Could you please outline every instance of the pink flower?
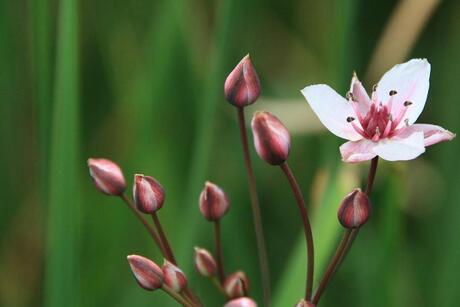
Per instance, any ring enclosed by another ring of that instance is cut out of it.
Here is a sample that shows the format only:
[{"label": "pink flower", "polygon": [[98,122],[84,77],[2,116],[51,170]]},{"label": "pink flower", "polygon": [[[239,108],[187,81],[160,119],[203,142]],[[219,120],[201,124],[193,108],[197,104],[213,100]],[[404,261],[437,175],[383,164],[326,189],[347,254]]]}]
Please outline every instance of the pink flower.
[{"label": "pink flower", "polygon": [[455,135],[439,126],[428,124],[414,124],[424,108],[429,88],[430,64],[426,59],[413,59],[405,63],[397,65],[387,72],[373,89],[371,97],[370,98],[355,74],[352,79],[350,90],[347,96],[348,100],[342,97],[330,87],[322,84],[305,87],[302,91],[310,106],[325,126],[334,134],[349,141],[340,146],[340,151],[344,162],[359,162],[369,160],[377,156],[389,161],[410,160],[416,158],[425,151],[425,147],[441,142],[454,139]]}]

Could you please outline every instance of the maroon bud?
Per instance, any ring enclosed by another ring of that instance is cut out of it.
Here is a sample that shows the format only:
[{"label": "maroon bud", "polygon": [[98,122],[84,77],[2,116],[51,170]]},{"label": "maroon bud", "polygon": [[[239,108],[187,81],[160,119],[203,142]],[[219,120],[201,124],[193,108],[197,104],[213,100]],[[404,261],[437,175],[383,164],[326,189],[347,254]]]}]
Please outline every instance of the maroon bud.
[{"label": "maroon bud", "polygon": [[195,252],[194,259],[195,267],[199,274],[206,277],[210,277],[216,275],[217,271],[217,264],[214,258],[209,251],[206,250],[202,248],[195,247]]},{"label": "maroon bud", "polygon": [[134,178],[133,195],[134,200],[138,210],[147,214],[151,214],[160,209],[163,205],[165,197],[165,193],[163,188],[159,182],[152,177],[139,174],[136,174]]},{"label": "maroon bud", "polygon": [[104,193],[108,195],[118,196],[122,194],[126,189],[126,185],[124,177],[122,172],[119,166],[113,162],[106,159],[102,159],[90,158],[87,162],[89,169],[90,174],[97,189]]},{"label": "maroon bud", "polygon": [[371,209],[371,205],[368,196],[363,192],[359,189],[355,189],[343,199],[338,212],[338,218],[343,227],[348,228],[358,228],[365,224],[369,217]]},{"label": "maroon bud", "polygon": [[225,279],[223,286],[224,290],[228,297],[233,298],[243,297],[244,296],[248,294],[249,287],[249,283],[247,278],[244,272],[240,271],[236,271],[238,272],[232,274]]},{"label": "maroon bud", "polygon": [[147,290],[152,291],[162,287],[163,283],[163,273],[161,268],[152,261],[144,257],[137,255],[131,255],[127,257],[127,258],[131,268],[132,272],[138,283],[141,287]]},{"label": "maroon bud", "polygon": [[199,202],[199,207],[202,214],[206,220],[211,221],[216,221],[221,219],[226,213],[229,209],[230,205],[228,198],[225,192],[219,187],[211,182],[207,181],[203,190],[200,195]]},{"label": "maroon bud", "polygon": [[228,302],[223,306],[225,307],[257,307],[257,305],[255,301],[247,297],[242,297],[240,298],[234,299]]},{"label": "maroon bud", "polygon": [[170,288],[175,292],[181,292],[187,285],[187,280],[185,274],[178,267],[167,260],[165,258],[162,270],[163,272],[164,280],[164,284]]},{"label": "maroon bud", "polygon": [[315,307],[315,305],[313,303],[309,302],[308,303],[305,299],[301,299],[295,306],[296,307]]},{"label": "maroon bud", "polygon": [[238,64],[226,79],[224,89],[226,99],[232,104],[241,108],[254,103],[260,95],[260,84],[259,79],[249,55],[246,55]]},{"label": "maroon bud", "polygon": [[290,150],[290,135],[287,129],[276,116],[268,112],[256,112],[253,117],[252,122],[252,128],[255,148],[259,156],[268,163],[272,165],[279,165],[283,163],[287,160]]}]

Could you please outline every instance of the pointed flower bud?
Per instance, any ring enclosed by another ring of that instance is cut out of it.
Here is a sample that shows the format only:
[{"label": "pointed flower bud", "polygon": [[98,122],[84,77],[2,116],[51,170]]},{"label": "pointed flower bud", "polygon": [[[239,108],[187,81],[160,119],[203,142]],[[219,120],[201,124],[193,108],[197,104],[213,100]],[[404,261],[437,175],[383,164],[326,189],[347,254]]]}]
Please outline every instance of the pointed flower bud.
[{"label": "pointed flower bud", "polygon": [[308,303],[305,299],[301,299],[295,306],[296,307],[315,307],[315,305],[313,303],[309,302]]},{"label": "pointed flower bud", "polygon": [[137,255],[131,255],[127,257],[127,258],[131,268],[132,272],[138,283],[141,287],[147,290],[152,291],[162,287],[163,283],[163,273],[161,268],[152,261],[144,257]]},{"label": "pointed flower bud", "polygon": [[122,172],[119,166],[113,162],[106,159],[102,159],[90,158],[87,162],[89,169],[90,174],[97,189],[104,193],[108,195],[118,196],[122,194],[126,189],[126,185],[124,177]]},{"label": "pointed flower bud", "polygon": [[365,224],[369,217],[371,210],[371,205],[368,196],[363,192],[359,189],[355,189],[343,199],[338,212],[338,218],[343,227],[348,228],[358,228]]},{"label": "pointed flower bud", "polygon": [[181,292],[187,285],[187,280],[185,274],[178,267],[167,260],[165,258],[162,270],[163,272],[164,280],[164,284],[170,288],[175,292]]},{"label": "pointed flower bud", "polygon": [[209,251],[206,250],[206,249],[195,247],[195,252],[194,259],[195,267],[199,274],[206,277],[210,277],[216,275],[217,271],[217,264],[214,258]]},{"label": "pointed flower bud", "polygon": [[253,103],[256,101],[260,94],[260,84],[259,79],[249,55],[246,55],[238,64],[226,79],[224,88],[225,96],[229,102],[237,107],[244,107]]},{"label": "pointed flower bud", "polygon": [[287,129],[278,118],[269,112],[256,112],[251,123],[253,132],[255,149],[260,157],[268,163],[272,165],[279,165],[283,163],[287,160],[290,150],[290,135]]},{"label": "pointed flower bud", "polygon": [[151,214],[160,209],[163,205],[165,197],[165,193],[163,188],[159,182],[152,177],[140,174],[136,174],[134,178],[133,195],[134,200],[137,207],[139,211],[147,214]]},{"label": "pointed flower bud", "polygon": [[248,294],[249,287],[249,283],[247,278],[244,272],[240,271],[236,271],[238,272],[232,274],[225,279],[223,286],[224,290],[228,297],[233,298],[243,297],[244,296]]},{"label": "pointed flower bud", "polygon": [[202,214],[206,220],[211,221],[216,221],[221,219],[226,213],[229,209],[230,205],[229,200],[225,192],[219,187],[211,182],[207,181],[203,190],[200,195],[199,202],[199,207]]},{"label": "pointed flower bud", "polygon": [[255,301],[247,297],[242,297],[240,298],[234,299],[228,302],[223,306],[225,307],[257,307],[257,305]]}]

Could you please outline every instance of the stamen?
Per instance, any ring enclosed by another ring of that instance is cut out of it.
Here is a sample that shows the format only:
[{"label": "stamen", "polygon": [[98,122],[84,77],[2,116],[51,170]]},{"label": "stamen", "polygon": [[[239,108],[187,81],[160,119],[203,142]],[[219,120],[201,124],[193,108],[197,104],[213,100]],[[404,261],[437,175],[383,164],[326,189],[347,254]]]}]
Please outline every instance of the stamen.
[{"label": "stamen", "polygon": [[348,117],[347,117],[346,121],[349,123],[354,121],[355,119],[355,118],[350,116]]},{"label": "stamen", "polygon": [[351,122],[352,127],[354,128],[356,132],[357,132],[364,137],[367,138],[368,136],[365,131],[358,126],[355,122]]},{"label": "stamen", "polygon": [[[392,125],[391,118],[387,123],[387,124],[382,135],[382,138],[384,138],[388,136],[390,134]],[[389,114],[389,117],[391,117],[391,114]]]},{"label": "stamen", "polygon": [[403,105],[406,107],[407,107],[413,104],[411,101],[405,101]]},{"label": "stamen", "polygon": [[377,89],[377,84],[374,84],[372,87],[372,91],[375,92]]},{"label": "stamen", "polygon": [[397,91],[395,90],[391,90],[389,93],[390,96],[393,96],[397,94]]},{"label": "stamen", "polygon": [[409,120],[407,117],[404,121],[405,124],[408,128],[409,124]]},{"label": "stamen", "polygon": [[349,92],[346,93],[346,98],[349,100],[355,101],[353,93],[349,91]]},{"label": "stamen", "polygon": [[372,138],[373,141],[378,141],[380,137],[380,131],[379,127],[376,127],[374,136]]},{"label": "stamen", "polygon": [[357,102],[353,101],[351,101],[351,104],[354,111],[357,117],[358,117],[358,120],[362,126],[363,123],[363,118],[361,113],[359,109],[358,110]]}]

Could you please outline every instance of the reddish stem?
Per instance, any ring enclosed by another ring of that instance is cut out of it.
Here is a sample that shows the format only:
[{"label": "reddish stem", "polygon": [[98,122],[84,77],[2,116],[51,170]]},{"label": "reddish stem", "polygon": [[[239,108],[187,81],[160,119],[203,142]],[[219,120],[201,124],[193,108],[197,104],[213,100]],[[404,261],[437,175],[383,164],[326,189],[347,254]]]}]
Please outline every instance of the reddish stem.
[{"label": "reddish stem", "polygon": [[220,221],[216,221],[214,222],[215,242],[215,247],[217,260],[217,264],[220,282],[222,284],[224,283],[225,279],[224,267],[223,262],[223,257],[221,243]]},{"label": "reddish stem", "polygon": [[174,264],[175,265],[177,265],[177,263],[167,238],[160,221],[156,212],[152,213],[152,218],[156,228],[160,237],[160,239],[164,247],[166,255],[167,260]]},{"label": "reddish stem", "polygon": [[305,299],[310,302],[312,293],[313,280],[314,268],[314,245],[312,232],[311,225],[309,220],[304,198],[301,191],[296,179],[291,170],[287,162],[283,163],[280,166],[287,178],[294,194],[296,201],[298,207],[301,215],[306,242],[307,250],[307,269],[306,286]]}]

